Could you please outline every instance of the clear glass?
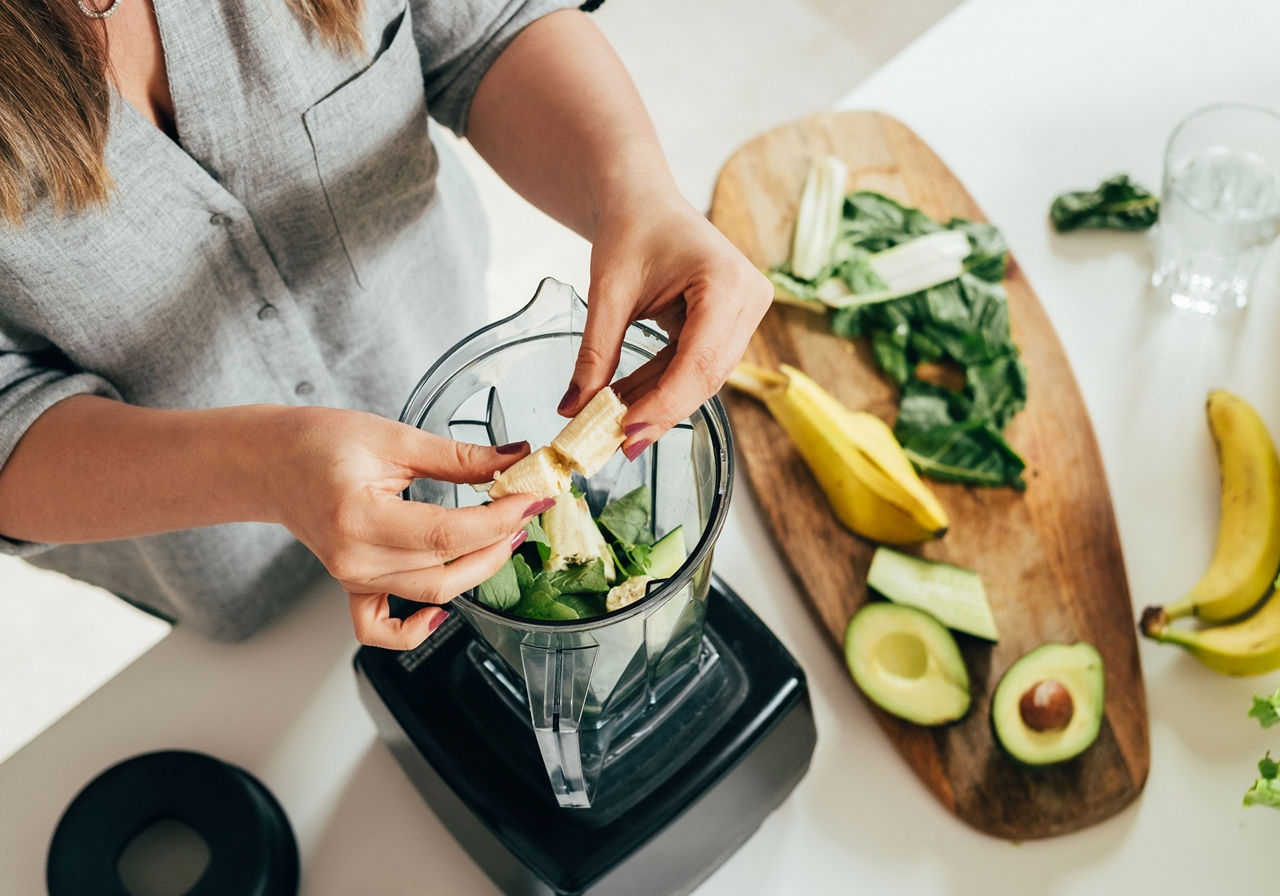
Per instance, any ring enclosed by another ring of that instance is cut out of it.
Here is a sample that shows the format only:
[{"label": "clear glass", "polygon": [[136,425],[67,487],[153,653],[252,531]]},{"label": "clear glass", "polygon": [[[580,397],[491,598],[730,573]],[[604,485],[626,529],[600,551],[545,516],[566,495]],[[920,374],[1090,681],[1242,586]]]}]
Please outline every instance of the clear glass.
[{"label": "clear glass", "polygon": [[1166,152],[1158,234],[1157,263],[1151,280],[1159,293],[1178,309],[1214,316],[1245,307],[1252,280],[1263,257],[1280,230],[1280,116],[1265,108],[1243,105],[1216,105],[1197,111],[1182,121],[1171,135]]},{"label": "clear glass", "polygon": [[[733,478],[733,458],[726,413],[715,397],[631,463],[619,453],[583,487],[593,512],[642,484],[650,484],[656,537],[683,525],[689,556],[674,577],[650,584],[644,598],[617,612],[587,620],[533,621],[488,608],[468,592],[452,603],[488,647],[479,662],[494,684],[526,702],[552,788],[561,807],[589,807],[612,736],[666,699],[676,699],[690,671],[706,663],[703,628],[714,544],[726,517]],[[535,446],[549,443],[566,422],[556,412],[556,403],[571,377],[587,308],[571,287],[547,277],[523,310],[470,336],[445,354],[417,385],[400,420],[435,434],[490,445],[526,438]],[[408,490],[407,497],[448,507],[475,505],[485,498],[470,486],[419,478]],[[617,373],[624,376],[654,356],[667,342],[658,332],[636,323],[627,330]]]}]

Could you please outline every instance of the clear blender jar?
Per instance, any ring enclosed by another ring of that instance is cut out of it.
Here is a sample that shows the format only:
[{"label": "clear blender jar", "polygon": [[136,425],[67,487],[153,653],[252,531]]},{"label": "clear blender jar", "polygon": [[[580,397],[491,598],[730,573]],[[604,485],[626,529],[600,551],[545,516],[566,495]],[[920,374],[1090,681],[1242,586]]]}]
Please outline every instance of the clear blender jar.
[{"label": "clear blender jar", "polygon": [[[719,657],[703,633],[714,545],[726,517],[733,477],[733,460],[727,416],[715,397],[630,463],[619,452],[602,471],[580,485],[594,514],[606,503],[648,483],[655,538],[682,525],[689,556],[673,577],[649,583],[645,597],[618,611],[586,620],[533,621],[485,606],[473,593],[462,594],[451,604],[479,636],[468,655],[517,712],[527,712],[556,799],[561,807],[590,807],[605,767],[674,711],[697,712],[694,681],[714,669]],[[400,418],[404,423],[457,440],[494,445],[527,438],[534,447],[549,443],[565,423],[554,407],[573,370],[587,308],[571,287],[548,277],[521,311],[473,334],[445,354],[416,386]],[[453,508],[481,503],[486,498],[469,486],[420,478],[407,490],[407,498]],[[645,326],[632,323],[625,335],[618,371],[624,377],[667,345],[663,335]]]}]

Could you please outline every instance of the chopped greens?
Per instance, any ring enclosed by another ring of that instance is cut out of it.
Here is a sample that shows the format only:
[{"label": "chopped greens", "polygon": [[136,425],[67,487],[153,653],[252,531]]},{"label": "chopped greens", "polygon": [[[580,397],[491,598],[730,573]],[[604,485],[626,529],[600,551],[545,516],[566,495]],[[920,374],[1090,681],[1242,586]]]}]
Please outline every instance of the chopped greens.
[{"label": "chopped greens", "polygon": [[1269,750],[1258,764],[1259,776],[1249,790],[1244,794],[1243,801],[1244,806],[1262,805],[1280,809],[1280,764],[1272,760]]},{"label": "chopped greens", "polygon": [[[875,362],[901,391],[895,435],[920,472],[935,479],[979,485],[1023,487],[1024,460],[1004,441],[1003,430],[1027,400],[1027,370],[1010,332],[1007,295],[1003,285],[1009,250],[999,230],[989,223],[953,218],[945,224],[877,192],[861,191],[845,196],[840,234],[828,264],[812,280],[799,279],[789,261],[769,272],[782,301],[794,300],[829,314],[829,326],[839,336],[868,339]],[[965,375],[959,392],[919,378],[919,365],[937,362],[953,365]],[[908,257],[911,247],[926,248],[930,251]],[[940,254],[954,253],[948,269]],[[911,286],[895,293],[894,284]]]},{"label": "chopped greens", "polygon": [[1262,728],[1267,728],[1280,722],[1280,688],[1277,688],[1276,693],[1269,697],[1264,697],[1254,694],[1252,707],[1248,713],[1249,717],[1256,718]]},{"label": "chopped greens", "polygon": [[618,571],[612,582],[606,572],[606,562],[598,557],[586,563],[575,563],[562,569],[548,568],[553,538],[564,536],[554,523],[544,528],[539,517],[532,518],[525,527],[529,534],[525,542],[492,577],[479,585],[475,596],[487,606],[529,619],[544,621],[592,618],[606,613],[606,596],[612,587],[631,577],[651,574],[654,539],[650,514],[651,494],[649,486],[641,486],[605,506],[588,525],[598,527]]},{"label": "chopped greens", "polygon": [[1131,231],[1146,230],[1156,223],[1159,211],[1159,199],[1141,186],[1131,183],[1127,175],[1122,174],[1105,181],[1094,190],[1063,193],[1054,200],[1050,209],[1050,219],[1056,231],[1063,232],[1086,228]]}]

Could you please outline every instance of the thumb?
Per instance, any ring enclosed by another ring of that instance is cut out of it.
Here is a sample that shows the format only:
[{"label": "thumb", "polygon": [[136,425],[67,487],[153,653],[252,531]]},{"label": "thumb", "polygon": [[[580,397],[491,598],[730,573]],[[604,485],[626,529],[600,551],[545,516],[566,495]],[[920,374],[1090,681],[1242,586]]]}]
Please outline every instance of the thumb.
[{"label": "thumb", "polygon": [[610,382],[619,362],[621,346],[630,319],[622,293],[616,284],[601,283],[598,287],[594,282],[589,292],[588,313],[574,371],[568,388],[558,406],[558,412],[565,417],[572,417],[598,392]]},{"label": "thumb", "polygon": [[457,483],[475,484],[489,482],[497,472],[504,470],[529,453],[531,447],[526,440],[499,446],[487,446],[453,440],[407,426],[411,435],[401,460],[416,476]]}]

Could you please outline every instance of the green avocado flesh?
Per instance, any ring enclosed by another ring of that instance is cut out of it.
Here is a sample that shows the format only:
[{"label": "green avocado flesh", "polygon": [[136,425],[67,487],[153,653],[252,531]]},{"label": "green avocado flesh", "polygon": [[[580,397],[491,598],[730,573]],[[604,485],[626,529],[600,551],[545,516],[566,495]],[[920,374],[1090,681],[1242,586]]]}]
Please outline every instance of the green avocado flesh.
[{"label": "green avocado flesh", "polygon": [[970,706],[969,677],[962,657],[952,634],[930,614],[913,607],[891,603],[873,602],[862,607],[851,619],[845,633],[844,646],[847,665],[856,683],[869,699],[888,712],[920,725],[939,725],[960,719]]},{"label": "green avocado flesh", "polygon": [[[1027,765],[1047,765],[1071,759],[1086,750],[1097,738],[1104,709],[1105,686],[1103,662],[1095,648],[1087,642],[1073,644],[1049,643],[1036,648],[1014,662],[999,681],[992,698],[991,721],[998,742],[1014,758]],[[1023,697],[1041,682],[1058,682],[1070,696],[1072,707],[1069,719],[1062,728],[1038,731],[1026,722],[1023,715]]]}]

